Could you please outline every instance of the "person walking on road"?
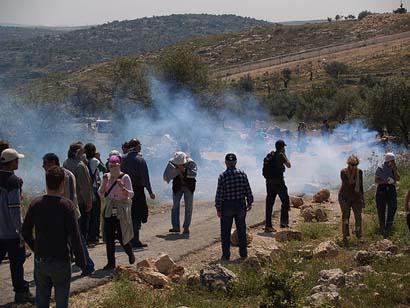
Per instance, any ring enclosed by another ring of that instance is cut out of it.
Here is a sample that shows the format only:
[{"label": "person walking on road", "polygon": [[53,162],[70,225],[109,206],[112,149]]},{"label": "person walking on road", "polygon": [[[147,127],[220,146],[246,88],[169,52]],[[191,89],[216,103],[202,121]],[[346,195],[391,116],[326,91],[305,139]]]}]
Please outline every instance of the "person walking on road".
[{"label": "person walking on road", "polygon": [[226,155],[225,160],[226,170],[219,176],[215,200],[215,205],[217,212],[217,216],[220,218],[221,232],[222,256],[221,261],[229,261],[230,257],[230,244],[231,230],[234,219],[238,235],[239,252],[241,259],[247,259],[246,224],[246,212],[252,209],[253,197],[251,187],[250,187],[246,173],[236,168],[237,158],[235,154],[230,153]]},{"label": "person walking on road", "polygon": [[[64,171],[64,187],[63,196],[73,202],[75,206],[76,214],[79,224],[80,222],[81,213],[78,204],[76,189],[76,181],[75,177],[72,172],[64,168],[61,169]],[[83,270],[81,274],[83,276],[87,276],[94,272],[95,268],[95,265],[89,254],[89,253],[86,241],[83,235],[80,233],[82,247],[85,254],[86,260],[86,265]],[[53,153],[48,153],[43,156],[43,167],[46,172],[53,167],[60,167],[59,159],[57,155]]]},{"label": "person walking on road", "polygon": [[185,214],[183,226],[183,233],[188,235],[190,231],[189,229],[191,222],[193,207],[193,197],[196,185],[197,164],[183,152],[179,151],[175,153],[173,158],[169,160],[168,164],[164,172],[163,178],[168,184],[172,179],[173,202],[173,206],[171,215],[172,227],[168,232],[180,232],[180,205],[182,197],[184,195],[185,210]]},{"label": "person walking on road", "polygon": [[0,167],[0,264],[7,253],[10,263],[10,269],[13,289],[15,293],[15,303],[33,302],[34,298],[30,292],[28,282],[24,280],[24,264],[26,257],[25,246],[22,233],[21,193],[23,183],[21,179],[14,174],[14,171],[18,169],[20,159],[25,157],[13,149],[6,148],[1,152]]},{"label": "person walking on road", "polygon": [[[375,178],[375,182],[378,186],[377,185],[376,197],[376,201],[378,216],[379,221],[380,231],[383,235],[387,235],[391,230],[393,226],[394,218],[397,208],[397,197],[396,184],[400,179],[400,175],[397,169],[395,161],[395,155],[392,153],[386,153],[383,165],[378,167],[376,171]],[[387,207],[387,218],[386,215],[386,205]]]},{"label": "person walking on road", "polygon": [[118,156],[112,156],[109,161],[110,172],[105,174],[99,191],[100,196],[105,198],[106,203],[103,215],[104,219],[104,232],[106,244],[106,249],[108,262],[104,270],[114,269],[116,264],[115,259],[115,239],[118,238],[122,246],[129,258],[129,263],[132,264],[135,262],[135,258],[130,241],[134,238],[131,211],[132,201],[131,199],[134,195],[130,176],[120,171],[121,158]]},{"label": "person walking on road", "polygon": [[147,189],[151,199],[155,199],[155,195],[151,187],[148,168],[146,162],[142,156],[141,151],[141,147],[142,145],[140,141],[136,139],[131,139],[128,143],[129,151],[123,158],[121,164],[121,171],[124,173],[129,175],[131,179],[134,195],[132,198],[132,216],[134,237],[132,241],[132,247],[139,248],[147,247],[147,244],[142,243],[140,240],[139,231],[142,223],[146,223],[148,220],[148,207],[144,189]]},{"label": "person walking on road", "polygon": [[290,203],[287,186],[286,186],[284,178],[285,167],[291,168],[291,164],[285,153],[285,149],[286,143],[282,140],[278,140],[275,144],[276,151],[273,151],[265,157],[263,167],[263,176],[265,177],[267,190],[266,205],[265,232],[276,232],[272,225],[272,217],[274,202],[278,194],[282,204],[281,208],[280,225],[281,228],[289,228],[289,217]]},{"label": "person walking on road", "polygon": [[[70,247],[75,257],[75,262],[80,268],[84,269],[86,264],[85,256],[82,248],[81,239],[75,205],[72,201],[63,197],[64,183],[65,174],[62,168],[56,166],[50,168],[46,174],[47,194],[34,199],[31,203],[27,212],[23,225],[23,236],[27,243],[34,253],[34,278],[36,285],[36,308],[43,308],[49,307],[52,288],[54,288],[56,308],[67,308],[69,299],[71,278],[71,268]],[[35,231],[35,239],[33,235]]]},{"label": "person walking on road", "polygon": [[363,172],[357,167],[359,163],[358,157],[354,155],[350,155],[347,160],[347,168],[342,169],[340,174],[342,183],[341,187],[339,191],[338,198],[342,214],[342,227],[343,239],[345,242],[350,235],[349,228],[349,222],[351,210],[352,208],[355,219],[355,224],[354,233],[359,240],[362,236],[362,210],[364,207],[363,176]]}]

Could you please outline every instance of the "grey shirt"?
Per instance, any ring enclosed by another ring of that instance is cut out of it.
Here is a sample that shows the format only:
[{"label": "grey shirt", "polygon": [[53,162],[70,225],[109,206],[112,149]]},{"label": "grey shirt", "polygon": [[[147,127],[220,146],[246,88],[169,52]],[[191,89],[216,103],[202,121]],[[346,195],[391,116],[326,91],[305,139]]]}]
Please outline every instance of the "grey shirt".
[{"label": "grey shirt", "polygon": [[395,175],[394,177],[393,169],[388,166],[387,163],[384,163],[384,164],[378,167],[376,171],[375,176],[380,178],[380,179],[385,181],[386,180],[390,177],[391,178],[394,180],[395,180]]}]

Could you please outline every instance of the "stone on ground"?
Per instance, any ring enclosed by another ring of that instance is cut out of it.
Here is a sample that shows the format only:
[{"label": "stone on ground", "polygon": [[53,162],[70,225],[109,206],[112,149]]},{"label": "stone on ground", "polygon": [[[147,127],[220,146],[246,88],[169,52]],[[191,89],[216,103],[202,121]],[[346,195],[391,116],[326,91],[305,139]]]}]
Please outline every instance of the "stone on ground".
[{"label": "stone on ground", "polygon": [[327,189],[321,189],[320,191],[316,193],[313,197],[313,202],[316,203],[320,203],[329,201],[330,195],[330,191]]},{"label": "stone on ground", "polygon": [[327,241],[320,243],[313,251],[313,256],[316,257],[334,257],[338,255],[339,251],[339,247],[332,241]]},{"label": "stone on ground", "polygon": [[142,269],[138,271],[138,273],[141,279],[142,279],[149,284],[153,286],[158,288],[162,288],[166,286],[169,282],[168,277],[161,273],[149,268],[142,268]]},{"label": "stone on ground", "polygon": [[155,265],[158,271],[163,274],[166,275],[170,274],[172,270],[173,267],[176,266],[175,262],[166,254],[161,254],[157,259],[155,262]]},{"label": "stone on ground", "polygon": [[212,264],[214,265],[209,265],[200,270],[200,280],[202,285],[207,286],[211,290],[218,290],[227,291],[236,280],[237,282],[237,276],[231,271],[227,269],[219,264]]},{"label": "stone on ground", "polygon": [[328,284],[328,285],[332,284],[338,287],[341,287],[345,285],[345,276],[343,271],[339,268],[334,268],[336,269],[324,270],[320,271],[319,274],[320,277],[318,281],[321,284]]},{"label": "stone on ground", "polygon": [[304,203],[303,198],[299,197],[295,197],[291,196],[290,199],[291,204],[296,208],[300,208]]},{"label": "stone on ground", "polygon": [[375,252],[378,251],[388,251],[392,253],[393,254],[397,254],[399,249],[398,248],[397,246],[393,244],[393,242],[387,239],[383,239],[374,243],[369,246],[369,251]]},{"label": "stone on ground", "polygon": [[300,231],[292,230],[285,230],[281,231],[278,231],[275,235],[275,239],[280,242],[290,241],[294,240],[301,241],[302,239],[302,234]]}]

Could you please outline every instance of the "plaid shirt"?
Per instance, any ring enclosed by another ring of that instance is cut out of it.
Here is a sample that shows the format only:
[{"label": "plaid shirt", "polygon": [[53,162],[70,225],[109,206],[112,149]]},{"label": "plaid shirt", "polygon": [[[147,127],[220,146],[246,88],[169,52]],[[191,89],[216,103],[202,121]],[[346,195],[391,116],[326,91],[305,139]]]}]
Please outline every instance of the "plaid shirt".
[{"label": "plaid shirt", "polygon": [[226,200],[242,200],[246,197],[248,206],[253,203],[253,197],[251,189],[248,180],[247,175],[242,171],[238,169],[234,168],[229,168],[221,174],[218,179],[218,183],[215,200],[215,205],[217,210],[221,210],[223,202]]}]

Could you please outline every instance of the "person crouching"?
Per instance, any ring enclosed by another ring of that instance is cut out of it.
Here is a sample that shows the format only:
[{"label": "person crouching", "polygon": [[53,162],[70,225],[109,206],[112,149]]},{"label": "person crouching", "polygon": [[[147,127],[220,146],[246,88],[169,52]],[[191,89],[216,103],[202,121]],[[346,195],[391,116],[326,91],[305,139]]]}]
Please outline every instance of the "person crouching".
[{"label": "person crouching", "polygon": [[115,258],[115,239],[118,238],[123,248],[128,255],[130,264],[135,263],[135,258],[130,241],[134,237],[133,231],[131,213],[131,199],[134,194],[130,177],[120,171],[121,158],[118,156],[111,156],[109,159],[109,168],[110,172],[103,175],[103,181],[100,187],[99,192],[100,196],[105,198],[105,207],[103,215],[104,219],[104,234],[106,243],[107,263],[103,270],[114,269],[116,265]]}]

